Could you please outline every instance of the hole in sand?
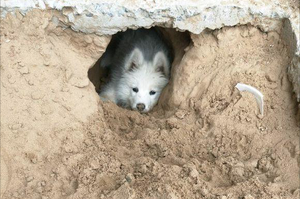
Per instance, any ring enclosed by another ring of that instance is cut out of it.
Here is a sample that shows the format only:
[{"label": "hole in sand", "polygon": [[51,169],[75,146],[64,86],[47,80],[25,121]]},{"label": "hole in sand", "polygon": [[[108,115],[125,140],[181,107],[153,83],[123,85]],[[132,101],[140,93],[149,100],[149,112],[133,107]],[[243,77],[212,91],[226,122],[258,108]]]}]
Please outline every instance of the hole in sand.
[{"label": "hole in sand", "polygon": [[[163,37],[167,44],[171,47],[172,51],[173,60],[171,68],[170,76],[171,78],[173,70],[178,66],[181,60],[184,55],[186,47],[190,45],[191,38],[190,40],[190,34],[187,32],[180,32],[170,28],[164,28],[156,27],[162,34]],[[96,92],[99,94],[104,85],[109,81],[109,76],[110,74],[109,67],[105,68],[101,67],[100,64],[101,60],[103,55],[89,71],[88,74],[89,78],[94,85],[95,87]]]}]

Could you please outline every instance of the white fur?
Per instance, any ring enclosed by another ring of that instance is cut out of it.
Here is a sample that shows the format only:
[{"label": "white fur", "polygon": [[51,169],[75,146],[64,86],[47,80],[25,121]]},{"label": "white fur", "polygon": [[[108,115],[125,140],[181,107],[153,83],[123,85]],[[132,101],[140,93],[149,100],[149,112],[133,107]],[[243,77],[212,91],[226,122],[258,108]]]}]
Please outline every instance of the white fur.
[{"label": "white fur", "polygon": [[[103,90],[100,94],[101,100],[109,100],[115,103],[119,104],[124,107],[130,108],[137,111],[137,104],[141,103],[145,105],[145,109],[140,112],[148,112],[156,105],[162,90],[167,85],[169,78],[169,64],[166,55],[161,51],[156,53],[152,61],[145,61],[142,52],[137,48],[135,48],[127,59],[121,71],[118,71],[118,73],[122,73],[117,75],[112,74],[112,78],[110,82],[105,86]],[[150,91],[154,91],[157,92],[153,95],[150,95]],[[138,88],[138,92],[134,92],[132,88]]]}]

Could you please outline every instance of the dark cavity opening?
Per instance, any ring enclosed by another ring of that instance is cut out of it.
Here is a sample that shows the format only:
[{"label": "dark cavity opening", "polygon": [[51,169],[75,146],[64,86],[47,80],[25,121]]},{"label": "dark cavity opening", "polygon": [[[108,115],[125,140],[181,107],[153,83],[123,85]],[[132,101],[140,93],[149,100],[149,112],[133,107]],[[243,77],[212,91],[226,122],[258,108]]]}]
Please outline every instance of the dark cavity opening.
[{"label": "dark cavity opening", "polygon": [[[180,62],[185,52],[185,48],[189,46],[191,41],[189,32],[181,32],[177,31],[174,29],[170,28],[166,28],[156,27],[162,34],[164,38],[171,46],[173,50],[173,60],[171,70],[171,77],[173,71]],[[100,93],[102,86],[106,84],[109,79],[109,68],[104,68],[100,67],[101,57],[100,57],[98,61],[96,63],[88,72],[88,76],[90,80],[94,85],[97,93]]]}]

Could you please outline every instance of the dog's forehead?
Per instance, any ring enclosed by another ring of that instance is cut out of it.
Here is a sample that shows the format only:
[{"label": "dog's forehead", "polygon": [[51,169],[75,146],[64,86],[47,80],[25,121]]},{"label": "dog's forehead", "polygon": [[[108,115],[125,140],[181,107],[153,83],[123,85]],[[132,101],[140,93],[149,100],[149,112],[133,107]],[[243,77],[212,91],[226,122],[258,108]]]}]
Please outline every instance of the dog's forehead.
[{"label": "dog's forehead", "polygon": [[144,74],[146,75],[142,75],[135,78],[137,86],[141,89],[149,90],[150,89],[157,89],[161,87],[164,83],[163,79],[158,75],[160,74]]},{"label": "dog's forehead", "polygon": [[154,67],[151,62],[144,62],[144,63],[134,70],[129,72],[126,76],[126,80],[129,86],[132,87],[136,87],[142,92],[144,91],[148,93],[151,90],[159,91],[167,84],[168,80],[166,77],[162,76],[162,74],[158,72],[154,69]]}]

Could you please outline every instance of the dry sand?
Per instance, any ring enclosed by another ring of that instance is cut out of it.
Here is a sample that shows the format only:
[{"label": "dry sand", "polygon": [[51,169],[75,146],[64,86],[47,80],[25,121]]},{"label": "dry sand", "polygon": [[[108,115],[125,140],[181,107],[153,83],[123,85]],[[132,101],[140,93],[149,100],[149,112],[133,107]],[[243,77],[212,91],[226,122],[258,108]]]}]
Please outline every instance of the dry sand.
[{"label": "dry sand", "polygon": [[[33,11],[26,15],[8,16],[1,24],[1,198],[44,199],[112,198],[116,199],[153,198],[173,199],[182,198],[241,199],[266,198],[299,198],[299,179],[300,151],[299,146],[300,122],[297,116],[298,106],[292,92],[292,88],[287,76],[287,67],[291,59],[279,32],[262,33],[259,29],[249,26],[231,27],[213,31],[206,31],[199,35],[191,35],[192,43],[186,48],[185,38],[177,37],[175,32],[172,37],[176,48],[177,58],[172,70],[172,79],[162,96],[159,104],[150,114],[142,114],[121,108],[111,103],[104,103],[100,101],[94,86],[88,79],[88,69],[96,63],[108,44],[110,38],[73,32],[68,28],[57,28],[51,20],[53,13]],[[265,116],[261,117],[254,98],[251,94],[238,92],[234,87],[238,82],[249,84],[259,89],[265,96]]]}]

